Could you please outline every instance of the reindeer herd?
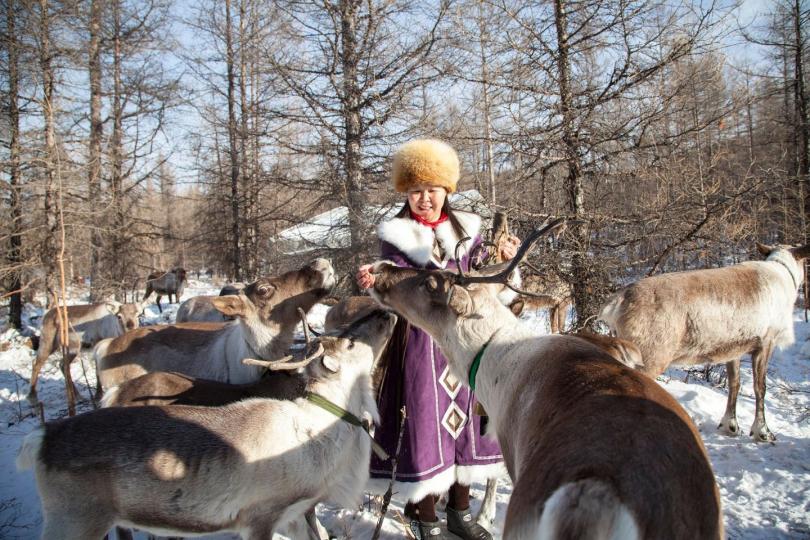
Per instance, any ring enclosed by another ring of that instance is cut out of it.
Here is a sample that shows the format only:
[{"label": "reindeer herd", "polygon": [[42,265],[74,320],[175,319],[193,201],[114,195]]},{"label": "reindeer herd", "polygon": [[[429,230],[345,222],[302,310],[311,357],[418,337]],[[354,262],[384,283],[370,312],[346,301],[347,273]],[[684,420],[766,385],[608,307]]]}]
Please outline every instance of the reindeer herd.
[{"label": "reindeer herd", "polygon": [[[103,408],[77,416],[47,423],[26,437],[17,459],[19,469],[33,468],[44,514],[42,539],[101,539],[108,530],[136,528],[159,534],[185,537],[227,530],[248,539],[269,539],[277,531],[295,538],[323,538],[313,508],[321,500],[351,508],[359,503],[366,485],[372,444],[369,429],[379,419],[372,383],[377,360],[381,357],[399,315],[428,332],[442,348],[456,377],[473,388],[489,419],[487,431],[499,441],[513,486],[504,526],[505,539],[568,538],[723,538],[723,515],[716,481],[698,430],[683,408],[653,379],[671,364],[726,363],[729,383],[728,404],[719,428],[732,435],[740,434],[735,414],[741,355],[752,353],[757,412],[750,432],[756,442],[774,442],[764,416],[766,366],[774,348],[793,342],[792,314],[810,247],[758,246],[766,260],[717,269],[690,271],[645,278],[613,295],[600,314],[616,337],[587,334],[538,335],[520,324],[498,295],[517,286],[515,271],[535,241],[565,224],[561,219],[533,231],[512,259],[468,274],[400,268],[385,260],[374,263],[375,283],[369,297],[346,298],[328,311],[324,333],[311,341],[304,315],[335,285],[335,272],[328,260],[317,259],[299,269],[194,301],[176,324],[138,327],[138,314],[145,304],[104,304],[69,307],[70,355],[63,363],[65,371],[81,344],[92,344]],[[40,368],[55,346],[59,320],[47,314],[43,322],[41,348],[34,363],[29,400],[36,401],[35,383]],[[185,272],[146,289],[181,295]],[[294,349],[294,331],[302,321],[307,343]]]}]

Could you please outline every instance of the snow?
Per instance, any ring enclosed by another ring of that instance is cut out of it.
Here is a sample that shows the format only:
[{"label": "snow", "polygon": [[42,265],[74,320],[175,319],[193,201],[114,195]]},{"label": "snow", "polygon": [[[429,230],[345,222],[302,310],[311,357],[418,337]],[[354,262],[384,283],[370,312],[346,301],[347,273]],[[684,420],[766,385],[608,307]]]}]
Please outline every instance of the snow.
[{"label": "snow", "polygon": [[[775,352],[768,367],[766,409],[768,425],[777,437],[776,444],[756,444],[747,436],[732,438],[717,431],[716,427],[725,409],[726,391],[719,383],[724,377],[724,367],[714,367],[707,382],[698,370],[689,371],[673,368],[658,380],[687,410],[700,430],[711,459],[721,491],[727,537],[737,539],[810,538],[810,365],[810,324],[804,322],[804,312],[797,310],[795,314],[796,343],[787,349]],[[34,352],[26,344],[27,339],[13,330],[0,327],[0,538],[13,539],[40,538],[42,517],[32,471],[16,472],[15,459],[24,436],[39,425],[38,414],[25,400]],[[370,539],[377,521],[378,499],[366,497],[362,509],[341,509],[319,504],[318,515],[332,535],[340,539]],[[58,355],[53,355],[41,378],[39,394],[44,403],[45,418],[49,420],[66,416],[63,381],[57,366]],[[750,359],[744,358],[741,373],[741,387],[737,410],[741,428],[746,434],[753,420],[754,403]],[[84,353],[81,362],[74,362],[72,373],[84,398],[78,407],[81,412],[91,410],[88,389],[95,386],[95,376],[89,355]],[[401,516],[404,504],[395,495],[384,522],[381,539],[405,538],[405,521]],[[496,538],[500,538],[511,488],[507,480],[499,484],[496,523],[490,528]],[[165,305],[162,315],[152,303],[144,318],[144,325],[172,321],[178,304]],[[201,294],[217,294],[221,285],[191,280],[183,298]],[[548,332],[544,314],[529,314],[525,321],[540,333]],[[42,310],[28,305],[23,317],[35,329],[41,320]],[[328,308],[319,303],[310,314],[317,328]],[[484,485],[473,485],[473,511],[480,505]],[[204,537],[212,540],[234,539],[234,535],[218,534]],[[69,303],[85,301],[78,292]]]}]

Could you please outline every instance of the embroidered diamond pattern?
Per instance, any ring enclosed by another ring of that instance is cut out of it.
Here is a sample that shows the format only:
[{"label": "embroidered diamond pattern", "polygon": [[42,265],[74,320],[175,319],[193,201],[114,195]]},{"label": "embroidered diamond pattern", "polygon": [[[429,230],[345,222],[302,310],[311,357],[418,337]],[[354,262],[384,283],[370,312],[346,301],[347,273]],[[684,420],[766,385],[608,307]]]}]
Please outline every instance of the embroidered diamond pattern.
[{"label": "embroidered diamond pattern", "polygon": [[449,367],[446,367],[439,378],[439,383],[453,400],[457,396],[461,388],[460,381],[450,373]]},{"label": "embroidered diamond pattern", "polygon": [[463,428],[466,423],[467,417],[463,411],[458,406],[455,402],[452,402],[442,419],[442,425],[456,440],[463,430]]}]

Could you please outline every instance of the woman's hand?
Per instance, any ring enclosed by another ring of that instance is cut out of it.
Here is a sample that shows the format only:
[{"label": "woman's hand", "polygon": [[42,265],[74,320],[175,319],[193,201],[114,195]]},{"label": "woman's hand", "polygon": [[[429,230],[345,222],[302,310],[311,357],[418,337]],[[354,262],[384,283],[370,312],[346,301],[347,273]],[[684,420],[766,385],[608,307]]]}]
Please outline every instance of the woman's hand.
[{"label": "woman's hand", "polygon": [[511,260],[516,254],[521,242],[520,239],[513,235],[510,235],[505,242],[501,243],[499,257],[504,261]]},{"label": "woman's hand", "polygon": [[360,266],[356,275],[356,281],[358,285],[361,289],[368,289],[374,286],[375,280],[375,276],[369,272],[372,266],[371,264],[370,264]]}]

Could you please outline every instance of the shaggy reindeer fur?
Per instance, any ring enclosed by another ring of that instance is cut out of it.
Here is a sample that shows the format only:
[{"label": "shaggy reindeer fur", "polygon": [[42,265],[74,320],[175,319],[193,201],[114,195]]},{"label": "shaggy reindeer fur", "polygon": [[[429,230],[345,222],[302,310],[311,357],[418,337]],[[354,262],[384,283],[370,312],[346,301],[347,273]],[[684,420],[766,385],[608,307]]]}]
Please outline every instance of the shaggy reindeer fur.
[{"label": "shaggy reindeer fur", "polygon": [[[227,531],[239,532],[246,540],[268,539],[287,523],[301,524],[304,512],[323,499],[349,508],[359,503],[368,475],[370,437],[360,428],[343,421],[305,399],[286,401],[256,398],[222,407],[145,407],[104,409],[49,423],[27,436],[17,462],[19,468],[34,467],[44,515],[43,539],[87,540],[101,538],[113,525],[135,527],[159,534],[182,535]],[[326,354],[308,367],[312,376],[306,390],[323,396],[357,416],[370,416],[375,422],[379,419],[368,375],[392,331],[396,317],[381,311],[344,337],[320,339]]]},{"label": "shaggy reindeer fur", "polygon": [[225,322],[228,320],[215,306],[213,300],[217,296],[208,296],[203,295],[190,298],[184,301],[178,308],[175,321],[176,323],[193,322]]},{"label": "shaggy reindeer fur", "polygon": [[507,514],[504,532],[505,540],[547,538],[636,538],[655,539],[724,537],[720,499],[711,466],[697,430],[682,407],[651,379],[619,363],[595,342],[568,335],[536,336],[517,321],[512,313],[497,301],[492,286],[480,284],[456,286],[453,274],[445,271],[418,271],[380,262],[375,264],[376,281],[372,294],[382,305],[392,308],[429,333],[438,341],[456,378],[467,381],[474,358],[486,344],[476,379],[476,394],[490,417],[489,429],[497,435],[514,487]]},{"label": "shaggy reindeer fur", "polygon": [[757,244],[767,260],[747,262],[729,267],[664,274],[643,279],[616,294],[603,308],[600,317],[605,320],[618,337],[633,341],[641,351],[643,362],[637,368],[655,378],[671,364],[684,365],[727,363],[729,390],[726,411],[719,427],[733,435],[739,435],[736,413],[740,357],[751,352],[756,400],[756,415],[750,433],[758,441],[775,441],[765,421],[764,406],[767,364],[774,348],[786,346],[794,342],[793,311],[798,289],[804,278],[803,265],[800,261],[810,255],[810,245],[799,248],[774,247]]},{"label": "shaggy reindeer fur", "polygon": [[101,386],[106,390],[128,380],[150,372],[161,371],[174,371],[201,378],[232,383],[248,383],[260,379],[262,367],[242,365],[243,358],[270,360],[282,357],[292,341],[294,330],[300,321],[297,309],[309,310],[318,300],[326,295],[335,282],[334,271],[328,260],[317,259],[304,267],[273,278],[262,278],[248,286],[242,294],[217,297],[212,301],[223,314],[239,319],[228,323],[187,323],[143,328],[112,340],[104,340],[97,345],[94,353]]}]

